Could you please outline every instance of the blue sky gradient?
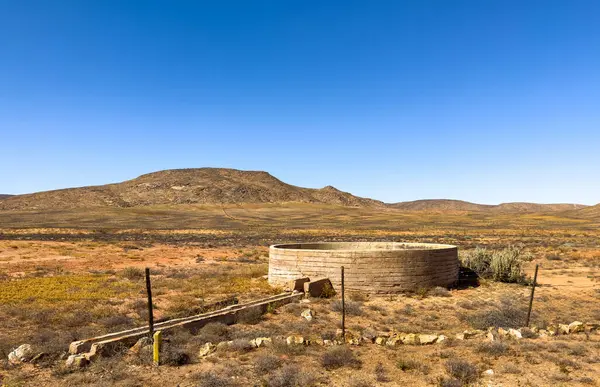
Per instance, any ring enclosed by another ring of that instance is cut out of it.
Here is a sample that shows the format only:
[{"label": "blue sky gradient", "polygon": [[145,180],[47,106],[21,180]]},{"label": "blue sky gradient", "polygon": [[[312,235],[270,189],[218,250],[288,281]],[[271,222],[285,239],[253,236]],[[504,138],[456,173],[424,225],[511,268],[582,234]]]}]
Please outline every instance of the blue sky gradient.
[{"label": "blue sky gradient", "polygon": [[451,198],[491,204],[513,201],[599,203],[600,195],[600,1],[228,1],[16,1],[0,0],[0,193],[20,193],[121,181],[156,170],[210,166],[266,171],[291,184],[312,187],[332,185],[355,194],[391,202],[429,198]]}]

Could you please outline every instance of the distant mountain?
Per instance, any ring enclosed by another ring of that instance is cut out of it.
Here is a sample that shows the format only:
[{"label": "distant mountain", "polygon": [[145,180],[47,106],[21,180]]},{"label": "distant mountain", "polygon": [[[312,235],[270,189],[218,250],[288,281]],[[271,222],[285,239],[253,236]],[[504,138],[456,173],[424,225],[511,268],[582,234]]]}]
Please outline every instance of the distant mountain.
[{"label": "distant mountain", "polygon": [[441,199],[430,199],[396,203],[389,205],[390,207],[406,211],[450,212],[450,211],[473,212],[515,213],[525,213],[548,212],[572,210],[583,208],[587,206],[576,204],[543,204],[519,202],[509,203],[504,203],[497,205],[486,205],[457,200]]},{"label": "distant mountain", "polygon": [[12,196],[13,196],[15,195],[5,194],[0,194],[0,200],[2,200],[8,198]]},{"label": "distant mountain", "polygon": [[103,207],[130,207],[173,204],[224,204],[247,203],[276,203],[291,202],[320,203],[360,207],[385,206],[382,202],[355,196],[330,186],[320,189],[303,188],[284,183],[266,172],[258,171],[246,171],[218,168],[188,169],[167,170],[143,175],[137,178],[120,183],[97,186],[56,190],[16,196],[0,201],[0,210],[18,210],[33,209],[42,210],[72,208]]},{"label": "distant mountain", "polygon": [[570,211],[565,212],[564,215],[572,217],[590,219],[594,219],[600,221],[600,204]]}]

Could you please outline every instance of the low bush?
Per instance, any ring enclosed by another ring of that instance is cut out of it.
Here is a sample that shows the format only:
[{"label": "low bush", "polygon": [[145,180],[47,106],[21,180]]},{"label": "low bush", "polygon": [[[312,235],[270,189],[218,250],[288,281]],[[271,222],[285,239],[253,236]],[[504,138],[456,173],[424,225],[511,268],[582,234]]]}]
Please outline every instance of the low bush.
[{"label": "low bush", "polygon": [[213,371],[209,371],[201,373],[194,375],[194,379],[198,380],[198,387],[229,387],[234,385],[228,377],[214,370]]},{"label": "low bush", "polygon": [[451,292],[447,289],[443,287],[438,286],[429,290],[428,293],[429,296],[438,297],[450,297],[452,296]]},{"label": "low bush", "polygon": [[453,378],[457,379],[466,384],[473,383],[478,379],[479,375],[478,370],[476,366],[466,361],[459,359],[451,359],[446,362],[445,366],[446,370]]},{"label": "low bush", "polygon": [[287,364],[269,375],[265,379],[265,384],[269,387],[286,387],[309,386],[315,384],[317,377],[313,372],[307,369],[302,369],[298,366],[293,364]]},{"label": "low bush", "polygon": [[518,328],[523,325],[526,318],[527,310],[527,306],[525,302],[519,303],[515,299],[504,297],[500,299],[500,304],[495,307],[470,313],[460,313],[458,316],[460,320],[466,322],[474,328],[484,330],[490,327]]},{"label": "low bush", "polygon": [[339,368],[345,366],[356,368],[360,368],[362,363],[347,346],[336,346],[328,349],[323,355],[321,361],[322,365],[327,369],[332,369]]},{"label": "low bush", "polygon": [[[363,314],[362,307],[362,303],[348,300],[345,300],[345,311],[347,315],[359,316]],[[342,311],[342,304],[341,300],[334,300],[331,305],[333,311],[341,313]]]},{"label": "low bush", "polygon": [[269,354],[265,354],[257,356],[254,362],[254,368],[258,374],[262,375],[270,372],[282,366],[282,362],[279,357]]},{"label": "low bush", "polygon": [[507,354],[508,350],[509,350],[509,346],[501,342],[495,341],[493,342],[486,342],[481,344],[477,346],[477,352],[497,357]]},{"label": "low bush", "polygon": [[144,278],[145,278],[145,273],[142,269],[134,267],[127,267],[122,270],[121,275],[121,276],[130,280],[140,280]]}]

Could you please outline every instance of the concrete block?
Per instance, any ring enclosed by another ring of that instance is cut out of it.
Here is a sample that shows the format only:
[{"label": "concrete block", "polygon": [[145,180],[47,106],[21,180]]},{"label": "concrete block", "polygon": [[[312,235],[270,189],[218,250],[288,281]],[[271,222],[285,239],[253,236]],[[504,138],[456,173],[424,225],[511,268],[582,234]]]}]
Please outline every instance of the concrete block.
[{"label": "concrete block", "polygon": [[287,289],[292,291],[296,291],[303,292],[304,290],[304,284],[310,281],[310,277],[302,277],[304,278],[300,278],[288,281]]},{"label": "concrete block", "polygon": [[333,286],[329,278],[321,278],[313,281],[308,282],[304,283],[304,291],[305,295],[312,297],[324,297],[326,298],[331,296],[336,293],[333,289]]}]

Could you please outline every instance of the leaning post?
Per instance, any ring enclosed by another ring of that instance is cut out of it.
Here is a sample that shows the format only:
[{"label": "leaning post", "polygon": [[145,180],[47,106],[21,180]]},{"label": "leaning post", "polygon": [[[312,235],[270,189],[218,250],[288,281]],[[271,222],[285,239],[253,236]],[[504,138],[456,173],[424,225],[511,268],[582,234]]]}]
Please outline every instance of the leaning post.
[{"label": "leaning post", "polygon": [[535,270],[532,287],[530,296],[529,305],[526,322],[525,326],[529,328],[530,318],[531,314],[534,295],[537,279],[538,269],[539,265],[537,263],[535,269]]},{"label": "leaning post", "polygon": [[344,266],[341,266],[341,292],[342,312],[342,338],[345,343],[345,296],[344,275]]},{"label": "leaning post", "polygon": [[146,267],[145,272],[146,284],[148,304],[148,309],[149,331],[149,336],[152,340],[154,333],[154,327],[153,312],[152,295],[150,277],[150,269]]}]

